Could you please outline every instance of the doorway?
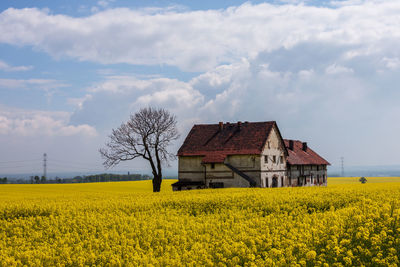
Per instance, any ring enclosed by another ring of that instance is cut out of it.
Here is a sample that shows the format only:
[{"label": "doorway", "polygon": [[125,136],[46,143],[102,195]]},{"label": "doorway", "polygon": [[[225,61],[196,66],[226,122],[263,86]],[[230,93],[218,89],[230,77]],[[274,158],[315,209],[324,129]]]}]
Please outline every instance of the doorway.
[{"label": "doorway", "polygon": [[277,177],[273,177],[272,180],[272,187],[278,187],[278,178]]}]

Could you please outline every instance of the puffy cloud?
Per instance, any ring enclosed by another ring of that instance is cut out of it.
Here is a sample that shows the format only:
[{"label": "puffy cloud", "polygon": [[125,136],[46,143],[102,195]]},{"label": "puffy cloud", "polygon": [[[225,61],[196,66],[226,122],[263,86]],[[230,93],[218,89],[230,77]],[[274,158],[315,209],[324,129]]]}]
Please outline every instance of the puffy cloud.
[{"label": "puffy cloud", "polygon": [[71,121],[77,124],[88,123],[108,132],[110,127],[116,127],[128,118],[129,114],[136,111],[140,108],[148,105],[167,108],[176,114],[178,114],[184,119],[192,115],[203,101],[204,96],[187,82],[180,81],[176,79],[164,78],[155,78],[141,79],[131,76],[108,76],[105,80],[94,85],[87,89],[88,93],[81,105],[81,109],[77,110],[71,117]]},{"label": "puffy cloud", "polygon": [[[389,160],[396,156],[378,147],[385,147],[376,145],[376,153],[388,155],[387,159],[378,163],[373,155],[369,153],[366,144],[380,135],[381,129],[386,127],[384,122],[397,120],[397,114],[392,110],[398,110],[396,100],[400,94],[395,86],[398,82],[398,68],[383,73],[376,70],[375,63],[382,62],[381,55],[347,59],[338,57],[342,50],[331,47],[324,46],[323,51],[335,51],[324,57],[314,46],[310,46],[309,60],[297,60],[292,51],[298,48],[280,50],[278,58],[285,62],[292,59],[294,63],[286,68],[277,64],[277,60],[268,52],[262,53],[256,58],[218,66],[187,81],[164,78],[142,78],[126,76],[110,76],[105,80],[88,88],[88,93],[92,96],[81,103],[82,108],[74,113],[71,118],[73,123],[96,125],[104,132],[109,132],[111,128],[118,127],[121,122],[126,121],[130,113],[148,105],[167,108],[178,117],[182,139],[176,143],[176,150],[191,127],[195,123],[214,123],[218,121],[254,121],[277,120],[284,137],[309,141],[311,146],[334,163],[342,155],[346,157],[349,164],[373,164],[396,163]],[[396,133],[391,131],[386,133],[388,139],[395,138]],[[381,85],[386,83],[385,90]],[[301,53],[300,58],[305,59]],[[381,144],[385,142],[376,140]]]},{"label": "puffy cloud", "polygon": [[[124,8],[108,9],[86,17],[77,18],[63,15],[52,15],[48,11],[33,8],[21,9],[7,9],[0,14],[0,42],[18,45],[30,45],[57,57],[72,57],[80,60],[104,63],[122,63],[152,65],[163,64],[177,66],[183,70],[198,71],[206,71],[223,63],[233,63],[242,58],[255,58],[260,52],[291,48],[305,42],[323,42],[333,45],[352,47],[351,51],[346,51],[348,57],[382,53],[382,44],[395,48],[399,47],[400,23],[397,18],[400,10],[400,2],[394,1],[349,1],[333,7],[319,7],[304,5],[275,5],[266,3],[254,5],[249,3],[221,10],[194,11],[167,9],[143,9],[133,10]],[[398,56],[398,49],[393,49],[394,56]],[[101,2],[99,6],[108,4]]]},{"label": "puffy cloud", "polygon": [[[131,113],[147,105],[167,108],[178,117],[182,139],[194,123],[214,123],[218,121],[254,121],[277,120],[284,136],[309,141],[311,146],[333,163],[341,156],[345,156],[349,164],[396,164],[399,145],[389,141],[397,138],[399,128],[392,123],[397,121],[399,92],[396,87],[399,82],[399,40],[400,30],[398,16],[400,5],[397,1],[342,1],[333,8],[298,5],[247,4],[222,10],[196,11],[169,9],[111,9],[80,18],[50,14],[47,10],[29,9],[8,9],[0,14],[0,42],[32,46],[56,57],[66,57],[103,63],[123,63],[148,65],[165,64],[177,66],[183,70],[202,72],[188,81],[157,76],[122,75],[106,66],[101,72],[105,79],[93,84],[81,96],[68,99],[68,103],[77,107],[74,113],[61,116],[34,112],[30,115],[13,117],[0,112],[0,133],[10,133],[10,129],[16,133],[37,132],[43,127],[43,134],[52,135],[68,134],[91,136],[91,124],[103,135],[126,120]],[[62,86],[62,82],[51,80],[24,80],[0,79],[2,88],[17,88]],[[91,144],[91,151],[97,151],[99,144]]]},{"label": "puffy cloud", "polygon": [[78,125],[73,125],[69,124],[69,118],[70,114],[65,112],[49,112],[41,111],[23,110],[4,108],[4,107],[0,109],[0,135],[27,136],[70,136],[79,135],[92,137],[97,135],[96,129],[86,124]]}]

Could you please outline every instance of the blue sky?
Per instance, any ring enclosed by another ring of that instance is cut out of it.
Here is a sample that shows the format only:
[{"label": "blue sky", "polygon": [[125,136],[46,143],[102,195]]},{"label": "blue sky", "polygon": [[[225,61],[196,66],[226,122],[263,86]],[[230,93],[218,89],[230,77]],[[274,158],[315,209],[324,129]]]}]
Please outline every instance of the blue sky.
[{"label": "blue sky", "polygon": [[[257,121],[276,120],[284,137],[303,140],[334,165],[338,165],[343,155],[347,165],[398,165],[400,144],[395,143],[400,131],[399,121],[400,43],[399,2],[375,0],[323,1],[168,1],[116,1],[1,1],[0,6],[0,146],[5,153],[0,153],[0,175],[8,173],[41,173],[41,155],[46,152],[49,159],[49,172],[76,171],[103,171],[98,149],[104,145],[111,130],[127,120],[129,114],[149,105],[166,108],[177,115],[182,138],[170,150],[177,150],[193,123],[211,123],[221,121]],[[113,171],[147,172],[148,168],[141,160],[119,165]],[[176,172],[176,161],[168,171]]]}]

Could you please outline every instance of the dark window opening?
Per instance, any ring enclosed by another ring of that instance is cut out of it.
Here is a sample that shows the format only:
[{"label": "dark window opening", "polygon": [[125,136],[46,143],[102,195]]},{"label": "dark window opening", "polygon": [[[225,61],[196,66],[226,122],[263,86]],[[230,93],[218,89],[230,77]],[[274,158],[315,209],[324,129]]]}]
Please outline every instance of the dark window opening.
[{"label": "dark window opening", "polygon": [[283,164],[283,156],[280,156],[280,163]]},{"label": "dark window opening", "polygon": [[268,155],[265,155],[264,158],[264,162],[267,163],[268,163]]},{"label": "dark window opening", "polygon": [[284,180],[282,176],[281,178],[281,187],[285,186],[284,185]]},{"label": "dark window opening", "polygon": [[273,159],[273,163],[276,163],[276,156],[274,154]]},{"label": "dark window opening", "polygon": [[213,163],[211,163],[211,169],[214,169],[215,168],[215,164]]}]

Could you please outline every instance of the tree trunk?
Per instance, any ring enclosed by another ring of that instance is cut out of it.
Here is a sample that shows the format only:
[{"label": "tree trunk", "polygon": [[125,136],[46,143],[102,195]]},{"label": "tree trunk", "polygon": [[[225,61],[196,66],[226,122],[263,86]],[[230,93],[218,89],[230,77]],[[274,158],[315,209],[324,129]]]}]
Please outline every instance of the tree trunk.
[{"label": "tree trunk", "polygon": [[160,192],[162,179],[163,178],[156,176],[155,175],[152,181],[153,185],[153,192]]}]

